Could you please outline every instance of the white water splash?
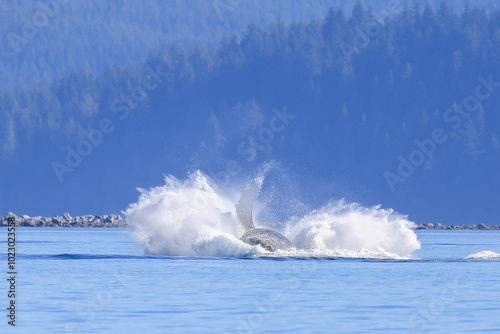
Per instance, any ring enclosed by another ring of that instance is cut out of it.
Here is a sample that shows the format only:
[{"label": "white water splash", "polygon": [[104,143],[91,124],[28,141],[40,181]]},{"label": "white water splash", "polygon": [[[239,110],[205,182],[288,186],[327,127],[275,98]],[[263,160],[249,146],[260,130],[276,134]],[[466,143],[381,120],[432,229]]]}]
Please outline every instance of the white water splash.
[{"label": "white water splash", "polygon": [[480,252],[468,255],[466,258],[467,259],[475,259],[494,260],[500,260],[500,254],[492,251],[482,251]]},{"label": "white water splash", "polygon": [[153,255],[186,256],[242,256],[255,254],[256,249],[240,241],[236,236],[242,232],[235,215],[233,202],[218,193],[208,177],[198,171],[190,175],[187,180],[179,180],[172,176],[165,176],[165,185],[147,190],[139,189],[141,193],[138,202],[131,205],[125,212],[129,223],[135,227],[134,235],[138,241],[144,245],[146,254]]},{"label": "white water splash", "polygon": [[286,234],[299,249],[306,250],[311,250],[332,256],[389,258],[408,257],[411,253],[420,248],[420,244],[415,233],[411,228],[415,226],[413,222],[408,221],[406,217],[396,213],[392,209],[386,210],[377,206],[369,208],[363,207],[356,203],[346,203],[342,200],[334,203],[330,203],[322,208],[314,211],[295,222],[292,222],[292,226]]},{"label": "white water splash", "polygon": [[142,190],[138,202],[131,205],[125,212],[128,222],[135,227],[133,234],[138,241],[144,245],[145,253],[150,255],[231,257],[254,256],[341,257],[394,259],[405,258],[421,246],[411,228],[413,224],[406,217],[379,207],[366,208],[356,204],[348,204],[343,201],[331,203],[300,218],[294,218],[284,223],[286,236],[295,244],[295,249],[273,253],[267,252],[259,246],[251,246],[239,240],[244,231],[236,217],[235,208],[241,193],[230,189],[220,189],[208,176],[198,171],[189,175],[186,180],[180,180],[172,176],[166,176],[165,185],[147,190]]}]

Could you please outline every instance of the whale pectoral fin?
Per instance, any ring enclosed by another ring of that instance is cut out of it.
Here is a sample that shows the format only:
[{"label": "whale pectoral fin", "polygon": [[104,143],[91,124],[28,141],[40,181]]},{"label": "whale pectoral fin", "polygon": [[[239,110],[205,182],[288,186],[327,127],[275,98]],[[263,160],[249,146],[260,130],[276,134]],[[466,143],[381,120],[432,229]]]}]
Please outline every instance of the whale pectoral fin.
[{"label": "whale pectoral fin", "polygon": [[253,205],[255,199],[262,186],[263,180],[262,178],[256,178],[249,182],[245,188],[238,203],[236,205],[236,210],[237,216],[239,220],[245,229],[247,231],[255,228],[252,217]]}]

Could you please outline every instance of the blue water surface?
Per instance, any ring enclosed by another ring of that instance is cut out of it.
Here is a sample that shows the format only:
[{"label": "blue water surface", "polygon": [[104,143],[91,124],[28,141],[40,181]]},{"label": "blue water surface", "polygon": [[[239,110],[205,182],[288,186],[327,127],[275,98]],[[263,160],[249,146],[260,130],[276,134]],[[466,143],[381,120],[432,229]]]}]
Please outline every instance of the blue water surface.
[{"label": "blue water surface", "polygon": [[[496,260],[466,260],[467,255],[486,250],[500,253],[500,233],[496,231],[416,231],[423,247],[409,260],[387,260],[332,258],[203,258],[144,256],[143,250],[130,236],[127,229],[47,228],[17,228],[17,316],[15,329],[7,325],[8,287],[5,278],[0,283],[2,310],[0,333],[341,333],[500,333],[500,262]],[[7,279],[6,228],[0,228],[3,268],[3,275]]]}]

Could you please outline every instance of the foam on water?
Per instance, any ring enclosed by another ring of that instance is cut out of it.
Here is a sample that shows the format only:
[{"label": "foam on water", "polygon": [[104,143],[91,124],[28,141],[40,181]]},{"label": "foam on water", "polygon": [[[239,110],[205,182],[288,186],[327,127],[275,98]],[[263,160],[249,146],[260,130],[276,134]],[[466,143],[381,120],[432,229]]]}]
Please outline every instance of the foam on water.
[{"label": "foam on water", "polygon": [[386,210],[378,206],[367,208],[355,203],[347,203],[343,201],[331,202],[319,210],[315,210],[304,217],[291,222],[290,227],[286,234],[300,250],[308,250],[328,256],[389,258],[409,257],[411,253],[420,248],[420,244],[415,233],[411,228],[415,226],[413,222],[408,221],[406,217],[396,213],[392,209]]},{"label": "foam on water", "polygon": [[[221,189],[208,176],[197,170],[185,180],[180,180],[172,176],[165,176],[165,185],[146,190],[139,189],[141,193],[138,202],[131,205],[125,212],[129,223],[135,227],[133,234],[138,241],[144,245],[145,253],[151,255],[236,257],[249,256],[281,256],[338,257],[396,259],[409,257],[412,252],[420,248],[420,244],[411,228],[414,224],[405,217],[390,210],[382,209],[378,206],[370,208],[342,201],[330,203],[301,217],[294,217],[284,223],[284,235],[292,241],[296,248],[288,251],[269,253],[259,246],[251,246],[239,240],[244,231],[236,217],[235,208],[241,193],[230,189]],[[256,220],[255,225],[261,225]]]},{"label": "foam on water", "polygon": [[467,259],[474,259],[493,260],[500,260],[500,254],[492,251],[482,251],[480,252],[468,255],[466,258]]},{"label": "foam on water", "polygon": [[198,171],[188,176],[188,180],[179,180],[172,176],[165,176],[165,185],[148,190],[138,189],[141,193],[138,202],[131,205],[125,212],[129,223],[135,227],[134,235],[138,241],[144,245],[146,255],[192,256],[242,256],[254,254],[259,250],[242,242],[235,236],[241,234],[241,228],[236,218],[234,204],[230,199],[217,192],[217,188],[206,175]]}]

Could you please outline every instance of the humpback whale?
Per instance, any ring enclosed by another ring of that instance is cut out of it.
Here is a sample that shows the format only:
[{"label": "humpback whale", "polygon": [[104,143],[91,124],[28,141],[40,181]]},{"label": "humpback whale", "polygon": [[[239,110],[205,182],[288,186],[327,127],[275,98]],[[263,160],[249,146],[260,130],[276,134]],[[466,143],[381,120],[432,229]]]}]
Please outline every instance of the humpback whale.
[{"label": "humpback whale", "polygon": [[278,250],[285,250],[293,247],[292,243],[285,237],[276,231],[265,228],[255,228],[252,217],[253,205],[255,199],[263,183],[263,178],[256,178],[249,182],[245,188],[238,203],[235,206],[238,219],[246,231],[240,239],[244,242],[251,245],[258,245],[271,252]]}]

